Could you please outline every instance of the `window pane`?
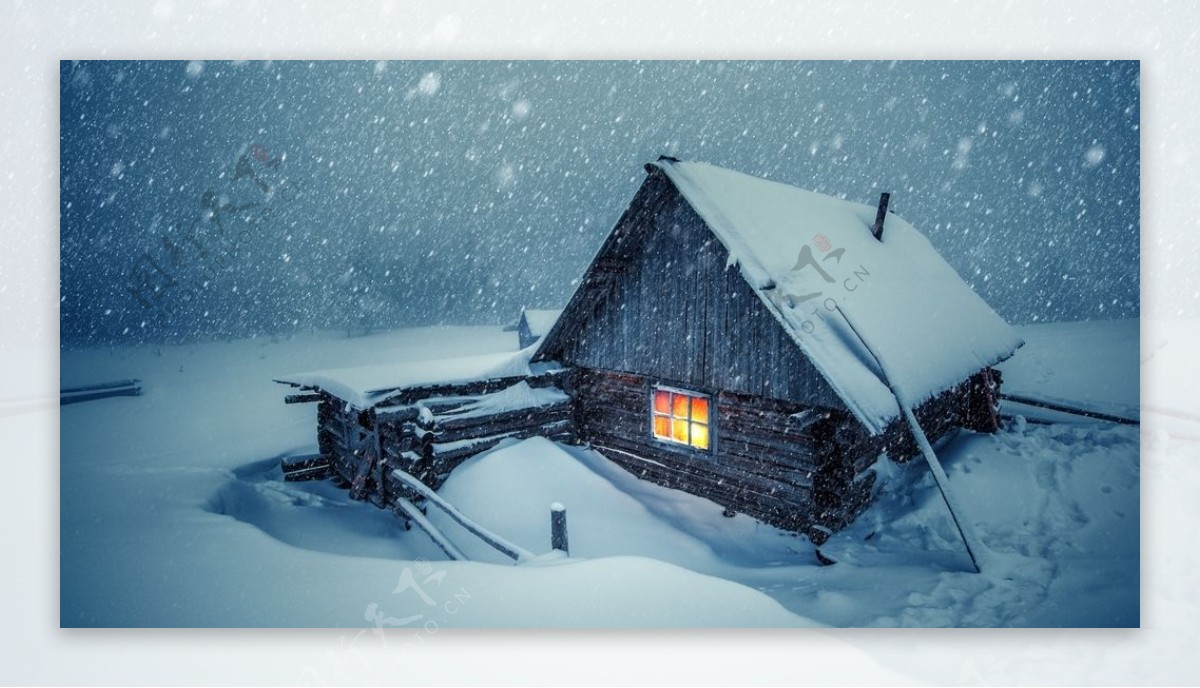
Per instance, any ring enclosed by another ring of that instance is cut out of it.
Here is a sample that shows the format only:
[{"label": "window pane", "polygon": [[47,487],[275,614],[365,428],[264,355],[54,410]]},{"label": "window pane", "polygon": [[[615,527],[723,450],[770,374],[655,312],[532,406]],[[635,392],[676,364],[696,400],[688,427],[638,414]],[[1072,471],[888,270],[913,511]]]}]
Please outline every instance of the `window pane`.
[{"label": "window pane", "polygon": [[665,414],[670,414],[671,407],[670,404],[670,393],[662,390],[654,390],[654,408],[655,412]]},{"label": "window pane", "polygon": [[671,426],[669,417],[660,415],[654,415],[653,420],[653,431],[656,437],[665,439],[669,439],[671,435]]},{"label": "window pane", "polygon": [[708,411],[708,400],[705,398],[697,397],[692,399],[691,404],[691,420],[707,424],[709,422]]},{"label": "window pane", "polygon": [[672,421],[673,427],[673,432],[672,436],[675,441],[683,443],[688,443],[688,421],[681,419],[676,419]]},{"label": "window pane", "polygon": [[691,445],[700,449],[708,449],[709,445],[709,434],[707,426],[699,423],[691,423]]},{"label": "window pane", "polygon": [[673,404],[672,415],[678,418],[687,419],[689,414],[689,397],[682,394],[673,394]]}]

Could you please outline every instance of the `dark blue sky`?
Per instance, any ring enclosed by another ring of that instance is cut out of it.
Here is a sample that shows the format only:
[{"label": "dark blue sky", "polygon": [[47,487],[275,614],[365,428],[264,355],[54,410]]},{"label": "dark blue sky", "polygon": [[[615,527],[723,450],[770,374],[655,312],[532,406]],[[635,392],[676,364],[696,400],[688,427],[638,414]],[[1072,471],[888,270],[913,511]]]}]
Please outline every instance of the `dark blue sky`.
[{"label": "dark blue sky", "polygon": [[246,62],[64,62],[61,67],[62,338],[64,345],[117,340],[177,340],[326,327],[508,321],[520,305],[559,306],[643,179],[642,164],[664,153],[703,161],[868,203],[891,190],[892,208],[923,231],[970,284],[1010,323],[1130,317],[1139,315],[1139,71],[1137,62]]}]

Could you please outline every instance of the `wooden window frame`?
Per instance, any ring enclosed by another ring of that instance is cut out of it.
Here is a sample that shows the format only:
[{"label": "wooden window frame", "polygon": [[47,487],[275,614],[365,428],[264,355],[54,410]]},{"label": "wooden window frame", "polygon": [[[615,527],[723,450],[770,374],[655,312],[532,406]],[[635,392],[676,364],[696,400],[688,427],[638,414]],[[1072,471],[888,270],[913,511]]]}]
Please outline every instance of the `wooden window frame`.
[{"label": "wooden window frame", "polygon": [[[655,444],[672,450],[711,457],[715,455],[717,441],[715,395],[695,390],[664,384],[653,383],[649,385],[648,408],[649,436]],[[656,417],[667,417],[672,423],[679,421],[686,422],[688,430],[688,441],[680,441],[668,435],[661,435],[656,431],[655,421]],[[704,426],[707,430],[707,447],[701,448],[693,444],[691,434],[695,424]],[[693,420],[691,399],[703,399],[708,407],[705,421]],[[688,415],[686,419],[674,415],[674,400],[676,396],[688,397]],[[670,412],[665,414],[656,409],[656,396],[660,393],[668,393]]]}]

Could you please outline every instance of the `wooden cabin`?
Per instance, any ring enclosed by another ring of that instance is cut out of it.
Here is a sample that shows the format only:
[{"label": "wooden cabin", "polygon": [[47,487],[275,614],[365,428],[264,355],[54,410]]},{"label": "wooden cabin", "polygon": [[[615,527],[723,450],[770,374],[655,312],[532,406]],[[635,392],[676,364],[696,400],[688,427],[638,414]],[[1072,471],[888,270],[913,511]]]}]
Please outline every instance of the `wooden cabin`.
[{"label": "wooden cabin", "polygon": [[425,368],[422,378],[388,381],[368,372],[349,388],[336,376],[300,376],[286,381],[309,392],[296,400],[318,400],[322,460],[356,491],[388,504],[388,471],[400,467],[435,488],[460,461],[505,439],[539,434],[587,444],[645,480],[696,494],[776,526],[806,534],[819,543],[855,518],[870,502],[874,478],[871,467],[884,452],[894,460],[907,460],[918,451],[901,419],[896,393],[916,404],[916,417],[932,441],[958,426],[988,433],[996,429],[999,374],[991,368],[1023,344],[1012,329],[967,286],[918,231],[894,213],[700,163],[663,158],[646,166],[647,178],[593,260],[568,304],[537,345],[496,364],[448,364],[441,379]]}]

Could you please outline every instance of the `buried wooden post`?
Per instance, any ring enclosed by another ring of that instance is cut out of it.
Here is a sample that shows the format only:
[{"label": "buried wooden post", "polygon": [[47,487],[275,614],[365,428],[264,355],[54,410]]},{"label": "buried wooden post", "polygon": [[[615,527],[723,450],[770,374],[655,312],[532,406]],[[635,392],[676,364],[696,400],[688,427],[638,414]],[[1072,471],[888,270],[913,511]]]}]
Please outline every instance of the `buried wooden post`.
[{"label": "buried wooden post", "polygon": [[875,221],[871,228],[871,233],[877,241],[882,241],[883,230],[890,199],[890,193],[885,192],[881,194]]},{"label": "buried wooden post", "polygon": [[560,503],[556,502],[551,504],[551,543],[552,549],[561,551],[565,554],[569,554],[569,550],[567,528],[567,518],[565,506]]}]

